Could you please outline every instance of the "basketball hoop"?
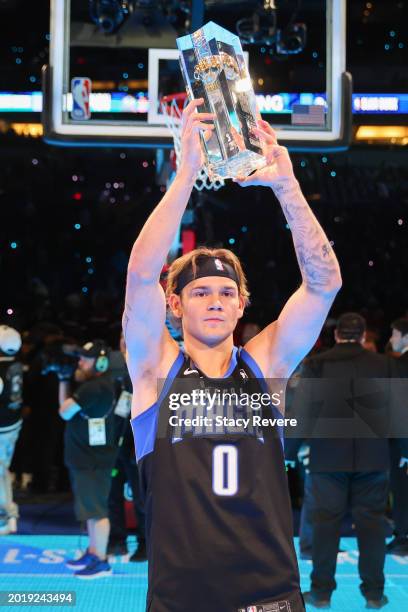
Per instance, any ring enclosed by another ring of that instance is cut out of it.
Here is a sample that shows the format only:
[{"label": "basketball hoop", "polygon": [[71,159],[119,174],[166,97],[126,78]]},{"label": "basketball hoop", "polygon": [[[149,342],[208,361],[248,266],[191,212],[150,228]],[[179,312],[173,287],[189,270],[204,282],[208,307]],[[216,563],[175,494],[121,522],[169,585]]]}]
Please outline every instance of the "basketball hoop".
[{"label": "basketball hoop", "polygon": [[[165,119],[166,124],[172,133],[174,143],[174,147],[176,162],[176,169],[179,165],[181,156],[181,117],[184,109],[188,102],[187,93],[178,93],[170,95],[163,96],[160,103],[160,107]],[[198,191],[214,189],[216,191],[225,184],[224,180],[217,179],[215,180],[211,179],[204,165],[198,173],[194,186]]]}]

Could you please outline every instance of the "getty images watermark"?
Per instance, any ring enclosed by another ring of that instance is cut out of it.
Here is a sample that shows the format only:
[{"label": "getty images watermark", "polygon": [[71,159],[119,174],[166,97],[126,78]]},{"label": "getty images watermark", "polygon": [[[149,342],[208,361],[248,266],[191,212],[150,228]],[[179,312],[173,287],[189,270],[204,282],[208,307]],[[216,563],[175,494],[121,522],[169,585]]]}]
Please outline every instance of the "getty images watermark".
[{"label": "getty images watermark", "polygon": [[221,390],[195,389],[189,392],[169,394],[169,408],[176,413],[170,416],[169,423],[172,427],[198,428],[225,427],[235,429],[247,429],[251,427],[297,427],[297,419],[273,415],[266,417],[262,415],[262,408],[274,406],[278,409],[283,405],[284,391],[269,393],[252,393]]},{"label": "getty images watermark", "polygon": [[[172,439],[181,439],[187,434],[202,436],[209,434],[242,433],[261,436],[260,430],[266,428],[284,428],[284,436],[305,439],[389,439],[408,438],[408,412],[407,408],[408,378],[372,377],[325,378],[259,379],[249,379],[241,375],[243,380],[234,385],[229,382],[224,385],[217,380],[216,386],[210,386],[207,382],[188,379],[177,379],[167,398],[170,416],[166,410],[158,424],[158,436],[168,437],[168,426],[172,428]],[[166,391],[165,380],[158,380],[158,397]]]}]

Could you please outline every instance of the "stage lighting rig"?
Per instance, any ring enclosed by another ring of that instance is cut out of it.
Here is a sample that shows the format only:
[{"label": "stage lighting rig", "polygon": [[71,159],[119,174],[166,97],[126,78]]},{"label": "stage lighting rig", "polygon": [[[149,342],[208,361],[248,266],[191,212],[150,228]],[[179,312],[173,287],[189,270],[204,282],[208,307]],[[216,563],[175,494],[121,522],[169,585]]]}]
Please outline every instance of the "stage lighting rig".
[{"label": "stage lighting rig", "polygon": [[91,18],[101,31],[106,34],[112,34],[118,30],[133,9],[133,4],[131,0],[89,0],[89,11]]},{"label": "stage lighting rig", "polygon": [[275,0],[262,0],[258,5],[251,17],[240,19],[236,24],[236,30],[242,42],[248,44],[264,44],[268,46],[272,45],[275,41],[276,37],[276,29],[277,17],[276,13]]},{"label": "stage lighting rig", "polygon": [[191,16],[191,2],[186,0],[89,0],[89,13],[93,22],[98,26],[98,30],[107,35],[119,33],[126,20],[130,25],[131,19],[129,19],[133,14],[134,22],[139,24],[146,28],[162,23],[163,17],[169,23],[177,26],[181,23],[182,29],[186,27],[186,20]]},{"label": "stage lighting rig", "polygon": [[301,6],[301,0],[298,0],[297,5],[288,22],[284,27],[278,27],[278,12],[280,7],[276,7],[275,0],[259,0],[252,15],[239,20],[236,24],[236,30],[241,39],[244,44],[260,45],[267,46],[274,48],[277,55],[287,55],[301,53],[304,49],[306,44],[307,32],[307,27],[305,23],[295,22],[296,18]]},{"label": "stage lighting rig", "polygon": [[276,40],[276,54],[285,55],[297,54],[303,51],[306,45],[307,33],[307,28],[305,23],[292,23],[283,30],[278,30]]}]

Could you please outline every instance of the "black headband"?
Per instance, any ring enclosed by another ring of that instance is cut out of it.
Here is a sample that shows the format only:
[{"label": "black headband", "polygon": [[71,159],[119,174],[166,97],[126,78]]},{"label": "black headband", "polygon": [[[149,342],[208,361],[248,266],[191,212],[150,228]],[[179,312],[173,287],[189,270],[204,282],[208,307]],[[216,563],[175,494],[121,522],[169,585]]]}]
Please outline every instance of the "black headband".
[{"label": "black headband", "polygon": [[175,291],[176,294],[180,294],[183,288],[190,282],[199,278],[211,276],[216,276],[229,278],[234,281],[239,288],[239,281],[238,276],[233,267],[227,262],[216,257],[211,257],[203,254],[196,259],[196,273],[193,272],[193,267],[191,262],[180,274],[177,280]]}]

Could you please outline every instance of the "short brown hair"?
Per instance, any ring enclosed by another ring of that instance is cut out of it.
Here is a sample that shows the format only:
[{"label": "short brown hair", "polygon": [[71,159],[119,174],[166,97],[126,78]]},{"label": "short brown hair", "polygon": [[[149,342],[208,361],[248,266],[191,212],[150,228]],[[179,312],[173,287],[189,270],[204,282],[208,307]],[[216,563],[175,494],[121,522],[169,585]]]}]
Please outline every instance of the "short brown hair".
[{"label": "short brown hair", "polygon": [[166,298],[176,291],[178,277],[187,266],[192,265],[193,272],[195,275],[197,268],[196,262],[198,257],[206,256],[218,258],[232,266],[236,273],[238,278],[238,286],[239,294],[245,299],[245,306],[249,305],[250,301],[249,299],[250,295],[247,284],[247,280],[240,262],[237,256],[231,250],[220,248],[216,248],[200,247],[180,257],[173,261],[168,271],[166,290]]}]

